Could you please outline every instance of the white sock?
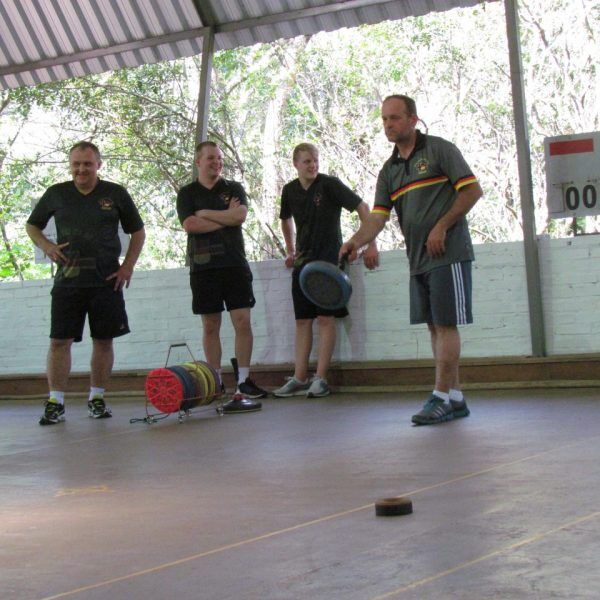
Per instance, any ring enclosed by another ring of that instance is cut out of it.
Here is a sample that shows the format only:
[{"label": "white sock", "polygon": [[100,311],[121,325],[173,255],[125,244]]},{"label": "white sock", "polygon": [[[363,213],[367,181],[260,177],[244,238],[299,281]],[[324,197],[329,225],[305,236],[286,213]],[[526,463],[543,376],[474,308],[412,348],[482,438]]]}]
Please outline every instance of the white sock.
[{"label": "white sock", "polygon": [[434,389],[433,392],[434,395],[439,398],[445,401],[446,402],[448,402],[449,398],[449,393],[439,391]]},{"label": "white sock", "polygon": [[461,390],[454,389],[450,389],[449,392],[449,399],[454,401],[461,402],[465,399]]},{"label": "white sock", "polygon": [[222,369],[216,369],[217,374],[219,379],[219,385],[221,384],[223,380],[222,377]]},{"label": "white sock", "polygon": [[64,405],[64,396],[65,392],[64,391],[60,391],[50,390],[49,394],[49,398],[52,398],[62,405]]},{"label": "white sock", "polygon": [[238,382],[239,383],[243,383],[249,376],[250,368],[248,367],[239,367]]},{"label": "white sock", "polygon": [[90,391],[88,401],[90,401],[95,397],[103,397],[106,388],[90,387]]}]

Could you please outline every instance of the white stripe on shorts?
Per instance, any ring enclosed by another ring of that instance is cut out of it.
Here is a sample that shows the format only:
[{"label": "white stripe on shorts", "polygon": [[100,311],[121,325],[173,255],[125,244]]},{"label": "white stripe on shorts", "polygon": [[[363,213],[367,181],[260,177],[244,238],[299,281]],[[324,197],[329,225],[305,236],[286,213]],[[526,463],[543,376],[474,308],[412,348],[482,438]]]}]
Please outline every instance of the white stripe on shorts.
[{"label": "white stripe on shorts", "polygon": [[465,293],[463,275],[461,265],[461,263],[453,263],[451,266],[455,300],[455,306],[457,325],[467,324],[467,318],[465,300]]}]

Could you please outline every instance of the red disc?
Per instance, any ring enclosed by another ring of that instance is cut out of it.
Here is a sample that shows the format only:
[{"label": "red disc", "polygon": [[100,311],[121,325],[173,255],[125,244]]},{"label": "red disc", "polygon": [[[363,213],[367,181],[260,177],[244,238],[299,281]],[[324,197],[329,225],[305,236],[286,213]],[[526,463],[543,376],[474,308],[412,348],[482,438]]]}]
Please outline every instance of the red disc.
[{"label": "red disc", "polygon": [[145,384],[145,391],[148,399],[156,409],[163,413],[170,413],[178,411],[185,396],[182,382],[176,374],[165,368],[159,368],[151,371],[147,376]]}]

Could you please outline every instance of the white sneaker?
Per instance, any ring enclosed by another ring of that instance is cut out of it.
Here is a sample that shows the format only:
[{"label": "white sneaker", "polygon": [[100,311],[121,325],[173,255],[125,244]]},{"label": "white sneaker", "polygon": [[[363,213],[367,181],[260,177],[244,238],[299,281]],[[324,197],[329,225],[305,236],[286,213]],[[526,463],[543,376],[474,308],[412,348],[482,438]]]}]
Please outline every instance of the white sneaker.
[{"label": "white sneaker", "polygon": [[273,395],[276,397],[289,397],[299,395],[305,395],[310,386],[310,382],[311,381],[307,380],[303,382],[299,380],[292,376],[288,378],[287,382],[281,387],[273,391]]},{"label": "white sneaker", "polygon": [[315,376],[313,378],[306,394],[308,398],[323,397],[329,395],[331,391],[327,383],[327,381],[319,377]]}]

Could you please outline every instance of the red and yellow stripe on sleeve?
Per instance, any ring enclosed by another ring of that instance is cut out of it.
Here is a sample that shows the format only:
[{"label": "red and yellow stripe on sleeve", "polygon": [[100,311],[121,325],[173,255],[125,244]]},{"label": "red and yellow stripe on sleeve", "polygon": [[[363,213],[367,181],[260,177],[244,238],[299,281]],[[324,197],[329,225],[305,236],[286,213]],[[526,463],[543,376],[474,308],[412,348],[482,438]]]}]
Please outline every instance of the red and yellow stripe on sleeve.
[{"label": "red and yellow stripe on sleeve", "polygon": [[372,208],[371,213],[376,214],[381,214],[385,216],[385,217],[389,217],[389,216],[391,212],[391,207],[389,207],[381,205],[374,205],[373,210]]},{"label": "red and yellow stripe on sleeve", "polygon": [[465,177],[458,180],[454,185],[454,186],[457,192],[458,191],[463,187],[477,182],[477,178],[473,175],[472,175]]},{"label": "red and yellow stripe on sleeve", "polygon": [[448,181],[448,177],[444,176],[437,176],[412,182],[403,186],[399,188],[390,195],[390,199],[394,202],[401,196],[413,190],[418,189],[425,187],[442,183]]}]

